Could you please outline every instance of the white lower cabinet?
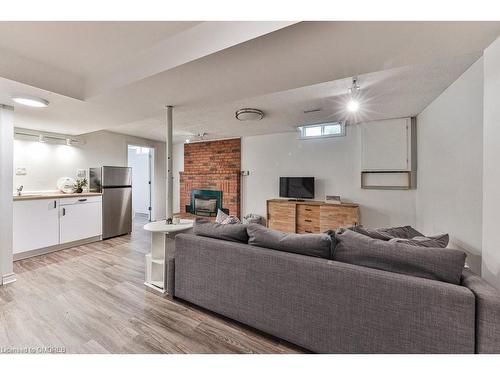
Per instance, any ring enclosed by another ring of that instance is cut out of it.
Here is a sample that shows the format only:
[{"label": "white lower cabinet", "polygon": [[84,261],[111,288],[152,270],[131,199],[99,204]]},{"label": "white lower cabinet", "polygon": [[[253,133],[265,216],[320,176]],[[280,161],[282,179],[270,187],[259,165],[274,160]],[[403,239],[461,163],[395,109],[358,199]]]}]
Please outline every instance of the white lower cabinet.
[{"label": "white lower cabinet", "polygon": [[14,202],[13,223],[13,253],[18,254],[17,259],[24,257],[32,253],[23,255],[22,253],[34,250],[50,248],[57,250],[64,247],[66,243],[98,237],[102,235],[102,198],[98,196],[69,198],[21,200]]},{"label": "white lower cabinet", "polygon": [[66,198],[60,200],[60,208],[61,214],[59,224],[59,229],[60,243],[65,243],[102,235],[102,210],[101,199],[90,199],[86,198],[76,199]]},{"label": "white lower cabinet", "polygon": [[36,249],[53,246],[59,244],[59,205],[57,199],[38,199],[34,200],[15,201],[13,213],[13,253],[15,254]]}]

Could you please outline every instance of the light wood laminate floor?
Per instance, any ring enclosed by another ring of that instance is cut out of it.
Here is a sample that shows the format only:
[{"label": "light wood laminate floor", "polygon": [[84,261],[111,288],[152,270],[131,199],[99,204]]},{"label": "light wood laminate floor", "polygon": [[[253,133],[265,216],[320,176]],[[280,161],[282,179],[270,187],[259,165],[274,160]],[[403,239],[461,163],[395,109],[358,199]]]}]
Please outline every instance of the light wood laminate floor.
[{"label": "light wood laminate floor", "polygon": [[131,235],[112,239],[15,262],[14,268],[17,278],[17,282],[0,287],[0,353],[13,348],[64,348],[66,353],[297,353],[300,349],[242,325],[178,300],[172,300],[149,291],[144,285],[144,254],[149,251],[150,242],[149,233],[142,230],[143,221],[139,220],[134,223],[134,231]]}]

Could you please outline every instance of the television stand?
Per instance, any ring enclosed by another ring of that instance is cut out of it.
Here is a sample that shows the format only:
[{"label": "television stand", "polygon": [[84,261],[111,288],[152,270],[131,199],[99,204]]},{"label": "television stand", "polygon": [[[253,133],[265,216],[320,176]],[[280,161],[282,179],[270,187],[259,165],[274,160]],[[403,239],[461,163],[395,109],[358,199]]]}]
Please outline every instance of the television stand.
[{"label": "television stand", "polygon": [[304,199],[292,198],[293,199],[288,199],[288,201],[293,202],[305,202],[305,201]]},{"label": "television stand", "polygon": [[320,201],[308,200],[304,202],[292,201],[285,199],[272,199],[267,201],[267,225],[269,228],[284,232],[301,233],[321,233],[330,229],[335,230],[339,228],[346,228],[357,225],[359,221],[358,205],[353,203],[347,203],[337,204]]}]

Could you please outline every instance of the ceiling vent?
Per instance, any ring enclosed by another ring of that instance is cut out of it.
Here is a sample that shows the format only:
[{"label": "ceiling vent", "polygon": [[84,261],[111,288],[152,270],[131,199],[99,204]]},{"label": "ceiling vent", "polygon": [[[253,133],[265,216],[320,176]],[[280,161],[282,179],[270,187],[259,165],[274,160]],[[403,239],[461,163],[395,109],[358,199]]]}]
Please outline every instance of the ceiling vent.
[{"label": "ceiling vent", "polygon": [[303,110],[303,113],[306,114],[317,112],[323,111],[322,110],[322,108],[315,108],[313,109]]}]

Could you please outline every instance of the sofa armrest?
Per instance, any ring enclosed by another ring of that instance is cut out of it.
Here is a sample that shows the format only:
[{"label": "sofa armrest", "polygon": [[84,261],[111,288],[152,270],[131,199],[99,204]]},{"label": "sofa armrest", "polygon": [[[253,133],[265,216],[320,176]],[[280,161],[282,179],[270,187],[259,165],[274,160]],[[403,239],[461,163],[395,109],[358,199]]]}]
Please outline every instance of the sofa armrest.
[{"label": "sofa armrest", "polygon": [[480,277],[471,271],[466,269],[463,273],[462,278],[462,285],[471,290],[475,296],[476,300],[476,353],[500,353],[500,292],[493,287]]}]

